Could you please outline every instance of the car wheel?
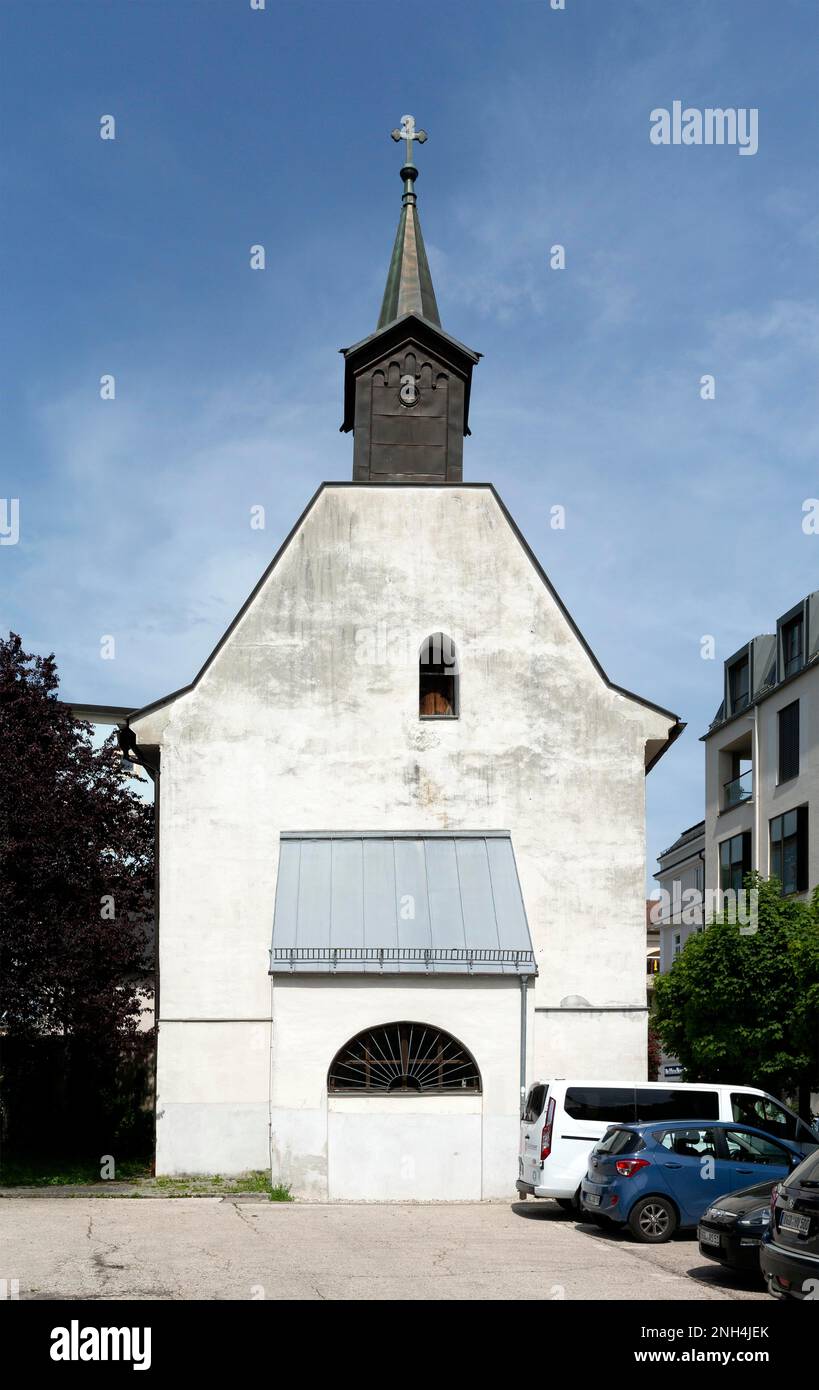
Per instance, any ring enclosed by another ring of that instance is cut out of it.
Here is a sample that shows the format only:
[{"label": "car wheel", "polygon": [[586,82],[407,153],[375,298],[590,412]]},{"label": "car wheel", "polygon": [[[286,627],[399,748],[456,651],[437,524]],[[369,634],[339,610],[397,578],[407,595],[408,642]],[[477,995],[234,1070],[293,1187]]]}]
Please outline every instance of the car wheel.
[{"label": "car wheel", "polygon": [[629,1214],[628,1224],[633,1236],[645,1243],[661,1243],[670,1239],[677,1227],[677,1216],[674,1207],[665,1198],[658,1196],[648,1196],[637,1202]]},{"label": "car wheel", "polygon": [[557,1205],[564,1211],[568,1213],[574,1213],[577,1209],[575,1201],[572,1199],[556,1199]]}]

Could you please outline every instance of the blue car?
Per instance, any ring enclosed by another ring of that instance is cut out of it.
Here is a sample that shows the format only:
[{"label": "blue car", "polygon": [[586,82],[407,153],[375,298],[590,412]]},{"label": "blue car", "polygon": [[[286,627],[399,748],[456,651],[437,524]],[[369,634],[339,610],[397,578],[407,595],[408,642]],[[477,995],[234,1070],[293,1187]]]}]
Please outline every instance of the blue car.
[{"label": "blue car", "polygon": [[638,1240],[649,1243],[667,1242],[677,1229],[696,1227],[702,1214],[720,1197],[770,1178],[772,1184],[791,1173],[808,1151],[795,1142],[776,1139],[758,1129],[729,1121],[702,1122],[696,1120],[613,1125],[589,1155],[588,1171],[581,1185],[581,1209],[602,1224],[626,1225]]}]

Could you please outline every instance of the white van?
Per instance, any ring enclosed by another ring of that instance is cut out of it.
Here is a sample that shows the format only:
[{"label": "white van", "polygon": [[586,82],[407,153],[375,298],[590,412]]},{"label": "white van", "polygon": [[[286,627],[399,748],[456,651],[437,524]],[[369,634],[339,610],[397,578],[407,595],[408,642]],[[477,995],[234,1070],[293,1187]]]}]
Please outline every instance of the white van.
[{"label": "white van", "polygon": [[819,1144],[819,1135],[768,1093],[751,1087],[701,1083],[645,1082],[640,1084],[559,1079],[534,1083],[528,1089],[520,1130],[518,1191],[526,1195],[554,1199],[566,1209],[577,1208],[580,1183],[586,1172],[588,1152],[612,1124],[651,1122],[659,1120],[734,1120],[806,1146]]}]

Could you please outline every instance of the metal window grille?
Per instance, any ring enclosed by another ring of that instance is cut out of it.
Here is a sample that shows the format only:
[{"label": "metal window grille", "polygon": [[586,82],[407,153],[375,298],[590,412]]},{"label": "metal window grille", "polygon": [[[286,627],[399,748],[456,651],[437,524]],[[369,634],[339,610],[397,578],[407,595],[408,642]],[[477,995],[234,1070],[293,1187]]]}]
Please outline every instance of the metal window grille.
[{"label": "metal window grille", "polygon": [[479,1094],[481,1090],[480,1074],[476,1063],[467,1050],[452,1036],[440,1029],[418,1022],[398,1022],[366,1030],[347,1043],[334,1058],[328,1074],[328,1091],[332,1094],[344,1093],[351,1094],[466,1093]]}]

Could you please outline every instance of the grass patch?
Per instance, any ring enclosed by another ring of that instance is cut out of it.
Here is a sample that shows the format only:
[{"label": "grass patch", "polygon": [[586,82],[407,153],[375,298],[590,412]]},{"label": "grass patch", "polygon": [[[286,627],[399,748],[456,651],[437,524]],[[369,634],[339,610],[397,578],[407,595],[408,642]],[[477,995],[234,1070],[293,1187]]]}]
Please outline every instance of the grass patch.
[{"label": "grass patch", "polygon": [[151,1176],[151,1162],[146,1159],[124,1161],[116,1166],[116,1180],[105,1180],[100,1177],[100,1160],[31,1160],[9,1160],[0,1165],[0,1187],[41,1187],[93,1186],[101,1191],[117,1191],[113,1183],[137,1186],[141,1190],[127,1195],[148,1197],[153,1193],[175,1197],[196,1196],[224,1196],[254,1194],[279,1202],[293,1201],[289,1184],[271,1184],[269,1171],[257,1170],[231,1177],[204,1174],[165,1176]]},{"label": "grass patch", "polygon": [[[0,1165],[0,1186],[11,1187],[17,1186],[48,1187],[95,1184],[106,1185],[106,1180],[101,1179],[100,1160],[62,1159],[14,1159],[3,1161]],[[151,1162],[146,1159],[124,1160],[116,1166],[116,1180],[126,1182],[142,1181],[150,1177]]]},{"label": "grass patch", "polygon": [[165,1176],[147,1180],[143,1186],[175,1196],[219,1195],[226,1197],[234,1195],[257,1194],[262,1197],[267,1196],[271,1201],[284,1202],[293,1201],[290,1185],[281,1183],[271,1186],[270,1175],[266,1170],[257,1170],[227,1178],[222,1175],[193,1175]]},{"label": "grass patch", "polygon": [[231,1190],[235,1192],[254,1193],[265,1193],[270,1191],[270,1174],[264,1170],[256,1170],[227,1180]]}]

